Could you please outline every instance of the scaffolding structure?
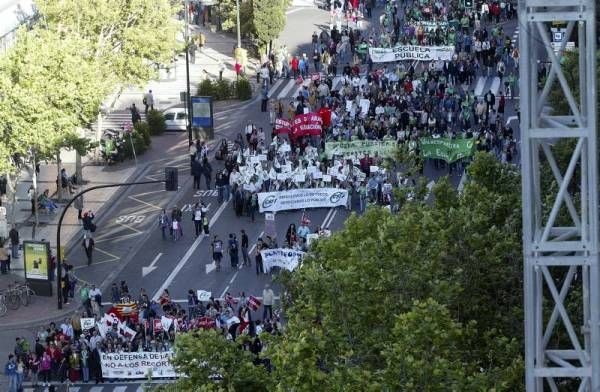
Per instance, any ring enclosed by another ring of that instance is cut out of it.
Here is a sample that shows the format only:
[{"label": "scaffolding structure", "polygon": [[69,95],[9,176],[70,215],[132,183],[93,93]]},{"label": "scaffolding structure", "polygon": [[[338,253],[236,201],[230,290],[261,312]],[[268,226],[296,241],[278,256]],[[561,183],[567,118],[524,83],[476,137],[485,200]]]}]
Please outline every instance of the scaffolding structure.
[{"label": "scaffolding structure", "polygon": [[[520,93],[522,156],[522,199],[523,221],[526,391],[530,392],[559,391],[565,385],[578,384],[578,391],[600,392],[600,278],[599,261],[598,172],[596,120],[596,59],[595,0],[519,0]],[[567,70],[561,69],[561,59],[568,40],[577,31],[578,69]],[[549,24],[554,21],[566,22],[567,27],[557,54],[551,44]],[[569,113],[555,113],[547,101],[554,84],[560,86],[562,101],[568,105]],[[579,77],[577,88],[582,94],[574,94],[565,73]],[[556,159],[558,146],[563,150],[568,146],[568,164]],[[539,71],[544,65],[548,71],[543,78],[539,77]]]}]

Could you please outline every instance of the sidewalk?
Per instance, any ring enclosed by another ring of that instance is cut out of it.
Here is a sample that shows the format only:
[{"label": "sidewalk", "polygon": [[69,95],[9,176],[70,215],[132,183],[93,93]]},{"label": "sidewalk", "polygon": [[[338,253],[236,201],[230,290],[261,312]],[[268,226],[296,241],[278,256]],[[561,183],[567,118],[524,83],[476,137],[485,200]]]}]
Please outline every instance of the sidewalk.
[{"label": "sidewalk", "polygon": [[[196,50],[194,63],[190,57],[189,69],[190,77],[190,92],[192,96],[197,94],[199,83],[205,79],[218,80],[221,63],[225,65],[225,69],[223,73],[223,80],[236,81],[235,64],[235,59],[232,52],[237,44],[237,39],[233,34],[222,32],[213,32],[209,26],[204,27],[190,24],[190,36],[194,38],[201,33],[205,34],[206,42],[204,48]],[[183,105],[180,99],[180,92],[187,92],[185,53],[180,53],[168,75],[165,71],[159,80],[150,81],[146,88],[131,87],[122,92],[116,101],[113,110],[123,110],[130,107],[133,102],[139,107],[143,108],[142,101],[143,95],[152,89],[156,104],[155,108],[162,110],[179,105]],[[246,67],[248,78],[253,87],[253,96],[259,92],[254,73],[258,60],[249,57],[249,63]]]},{"label": "sidewalk", "polygon": [[[83,179],[89,181],[79,189],[84,189],[98,185],[139,180],[151,165],[187,156],[188,152],[187,134],[181,133],[169,133],[153,137],[152,144],[146,153],[138,157],[137,167],[133,159],[114,166],[103,166],[85,165],[83,169]],[[50,242],[52,251],[56,255],[56,232],[58,220],[65,203],[58,203],[59,207],[55,214],[39,214],[39,227],[34,227],[30,209],[30,203],[27,197],[27,190],[31,184],[29,171],[25,171],[17,188],[16,222],[21,241],[45,239]],[[79,305],[77,295],[69,305],[58,311],[57,306],[56,287],[53,287],[53,297],[36,296],[33,303],[27,307],[21,307],[15,311],[9,309],[6,315],[0,318],[0,327],[5,330],[21,328],[42,323],[47,320],[52,320],[73,314]],[[97,224],[101,225],[103,216],[116,206],[124,188],[115,187],[96,190],[84,196],[84,209],[95,211]],[[70,207],[65,216],[61,230],[61,241],[66,250],[66,259],[69,260],[69,252],[82,238],[81,225],[77,218],[77,210]],[[5,289],[16,280],[24,281],[23,259],[21,250],[20,257],[11,262],[11,272],[7,275],[0,275],[0,289]],[[38,178],[39,190],[51,189],[51,193],[55,190],[56,164],[41,165]],[[75,165],[65,165],[68,173],[73,173]]]}]

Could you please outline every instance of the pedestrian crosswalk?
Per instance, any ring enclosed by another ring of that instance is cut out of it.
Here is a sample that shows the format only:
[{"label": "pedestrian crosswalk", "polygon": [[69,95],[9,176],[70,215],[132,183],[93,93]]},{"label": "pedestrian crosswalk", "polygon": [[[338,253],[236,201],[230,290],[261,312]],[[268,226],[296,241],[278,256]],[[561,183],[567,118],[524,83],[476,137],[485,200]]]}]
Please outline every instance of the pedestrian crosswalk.
[{"label": "pedestrian crosswalk", "polygon": [[[277,100],[282,99],[291,99],[297,97],[301,91],[303,86],[307,86],[311,81],[305,80],[303,84],[299,84],[293,79],[277,79],[270,88],[268,94],[269,98]],[[489,90],[497,97],[503,89],[503,82],[498,76],[479,76],[473,86],[475,96],[480,97],[484,96]],[[344,77],[340,76],[335,76],[332,81],[332,90],[338,90],[344,86]],[[361,84],[366,83],[366,76],[361,76]]]},{"label": "pedestrian crosswalk", "polygon": [[497,97],[499,92],[502,84],[499,77],[495,77],[479,76],[475,84],[474,93],[475,97],[481,97],[485,95],[489,90]]},{"label": "pedestrian crosswalk", "polygon": [[[138,383],[132,383],[130,384],[125,384],[115,385],[111,384],[97,385],[92,384],[88,385],[82,385],[80,384],[68,387],[63,384],[55,384],[56,391],[81,392],[144,392],[144,388]],[[49,387],[42,387],[38,386],[37,388],[31,387],[25,387],[23,392],[47,392]]]}]

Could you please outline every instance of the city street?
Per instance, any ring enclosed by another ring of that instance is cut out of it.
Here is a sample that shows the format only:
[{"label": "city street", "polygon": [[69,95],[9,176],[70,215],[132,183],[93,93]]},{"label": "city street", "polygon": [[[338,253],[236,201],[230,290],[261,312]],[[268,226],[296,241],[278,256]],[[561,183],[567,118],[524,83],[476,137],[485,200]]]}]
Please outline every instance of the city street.
[{"label": "city street", "polygon": [[[149,163],[135,181],[163,180],[166,167],[178,167],[180,189],[176,192],[165,191],[163,183],[136,185],[120,189],[113,203],[97,220],[97,229],[93,236],[96,244],[92,264],[88,265],[84,250],[79,239],[70,242],[76,245],[67,251],[67,262],[74,265],[74,274],[81,283],[102,287],[104,305],[110,305],[110,284],[126,281],[131,293],[135,299],[142,288],[155,301],[166,288],[175,303],[187,304],[187,294],[189,289],[209,291],[214,298],[224,298],[228,292],[236,298],[241,292],[261,298],[265,284],[273,284],[274,277],[269,274],[257,274],[254,263],[254,251],[258,238],[265,238],[265,215],[257,213],[254,221],[248,216],[237,217],[231,201],[219,203],[213,175],[223,168],[223,161],[214,160],[215,145],[222,139],[234,140],[249,123],[262,127],[267,135],[272,134],[268,114],[260,111],[260,93],[248,102],[237,102],[228,107],[219,102],[214,112],[215,138],[209,157],[213,171],[212,188],[207,190],[203,177],[200,190],[192,189],[189,155],[171,156],[165,149],[165,157]],[[290,9],[287,13],[287,24],[275,46],[286,44],[291,54],[301,54],[310,51],[311,32],[329,27],[329,12],[320,9],[307,7]],[[334,232],[342,229],[351,212],[341,207],[285,211],[275,214],[276,240],[280,246],[284,241],[289,224],[299,225],[303,217],[309,218],[311,228],[320,227]],[[223,258],[221,271],[217,271],[212,261],[211,242],[216,234],[225,244],[231,232],[240,240],[242,229],[249,235],[251,267],[240,266],[232,270],[226,251]],[[174,206],[183,211],[183,237],[179,240],[163,239],[158,219],[163,208],[169,214]],[[276,79],[269,89],[268,98],[281,101],[286,105],[296,97],[303,87],[293,79]],[[70,388],[70,392],[142,392],[141,382],[89,385],[78,384]],[[478,98],[490,91],[498,98],[504,86],[493,71],[490,75],[478,76],[470,88]],[[42,325],[29,326],[20,330],[0,331],[0,356],[6,357],[13,348],[16,334],[31,339]],[[139,98],[140,91],[132,89],[123,95],[107,122],[111,126],[117,126],[128,119],[127,107]],[[195,236],[192,218],[192,206],[201,201],[208,206],[210,234]],[[503,122],[512,126],[516,140],[520,139],[516,112],[518,97],[507,101]],[[426,161],[424,171],[430,189],[441,176],[449,175],[447,166],[441,169],[436,168],[431,161]],[[180,81],[165,89],[161,96],[166,107],[177,105],[175,96],[182,86]],[[518,34],[517,20],[503,22],[504,32],[516,42]],[[460,170],[449,176],[452,184],[460,189],[467,175]],[[180,145],[188,140],[185,132],[169,132],[173,145]],[[339,89],[343,78],[337,75],[333,80],[333,90]],[[194,65],[193,70],[196,76],[200,74],[203,65]],[[279,287],[274,284],[275,298],[279,298]],[[217,56],[208,48],[204,56]],[[352,200],[352,207],[356,210],[357,200]],[[197,61],[203,62],[201,53]],[[157,83],[153,88],[161,90]],[[521,158],[517,155],[514,163]]]}]

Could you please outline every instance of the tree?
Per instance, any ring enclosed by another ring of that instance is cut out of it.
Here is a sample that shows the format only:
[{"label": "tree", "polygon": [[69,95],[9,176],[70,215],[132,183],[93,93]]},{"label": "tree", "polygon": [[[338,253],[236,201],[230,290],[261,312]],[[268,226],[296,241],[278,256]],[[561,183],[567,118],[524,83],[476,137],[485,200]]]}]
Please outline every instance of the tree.
[{"label": "tree", "polygon": [[47,0],[38,4],[41,17],[49,30],[64,32],[83,40],[90,55],[107,65],[110,73],[121,86],[129,84],[141,85],[157,75],[157,65],[170,63],[177,48],[176,36],[180,26],[174,18],[180,8],[177,2],[166,0]]},{"label": "tree", "polygon": [[252,0],[253,32],[259,43],[260,47],[264,48],[268,53],[268,46],[272,40],[277,39],[279,35],[285,26],[286,19],[285,12],[288,2],[285,0]]},{"label": "tree", "polygon": [[[6,154],[10,159],[2,159],[2,171],[7,174],[14,199],[18,175],[26,159],[33,158],[33,165],[43,159],[58,159],[60,149],[65,146],[65,142],[69,137],[73,137],[78,126],[91,121],[103,97],[108,93],[110,86],[109,79],[105,78],[104,65],[86,56],[85,46],[81,40],[64,34],[37,27],[30,31],[21,30],[14,46],[0,60],[0,116],[4,119],[1,128],[4,144],[0,154]],[[60,199],[61,187],[57,187]],[[33,190],[37,190],[35,181]],[[14,222],[14,208],[12,219]]]},{"label": "tree", "polygon": [[[241,335],[237,341],[229,341],[214,330],[200,330],[178,336],[175,347],[175,356],[173,363],[177,371],[188,376],[178,380],[177,390],[190,391],[246,391],[253,392],[268,391],[268,377],[266,369],[262,366],[253,365],[254,355],[243,349],[239,342],[245,338]],[[212,380],[217,378],[221,380],[217,382]]]}]

